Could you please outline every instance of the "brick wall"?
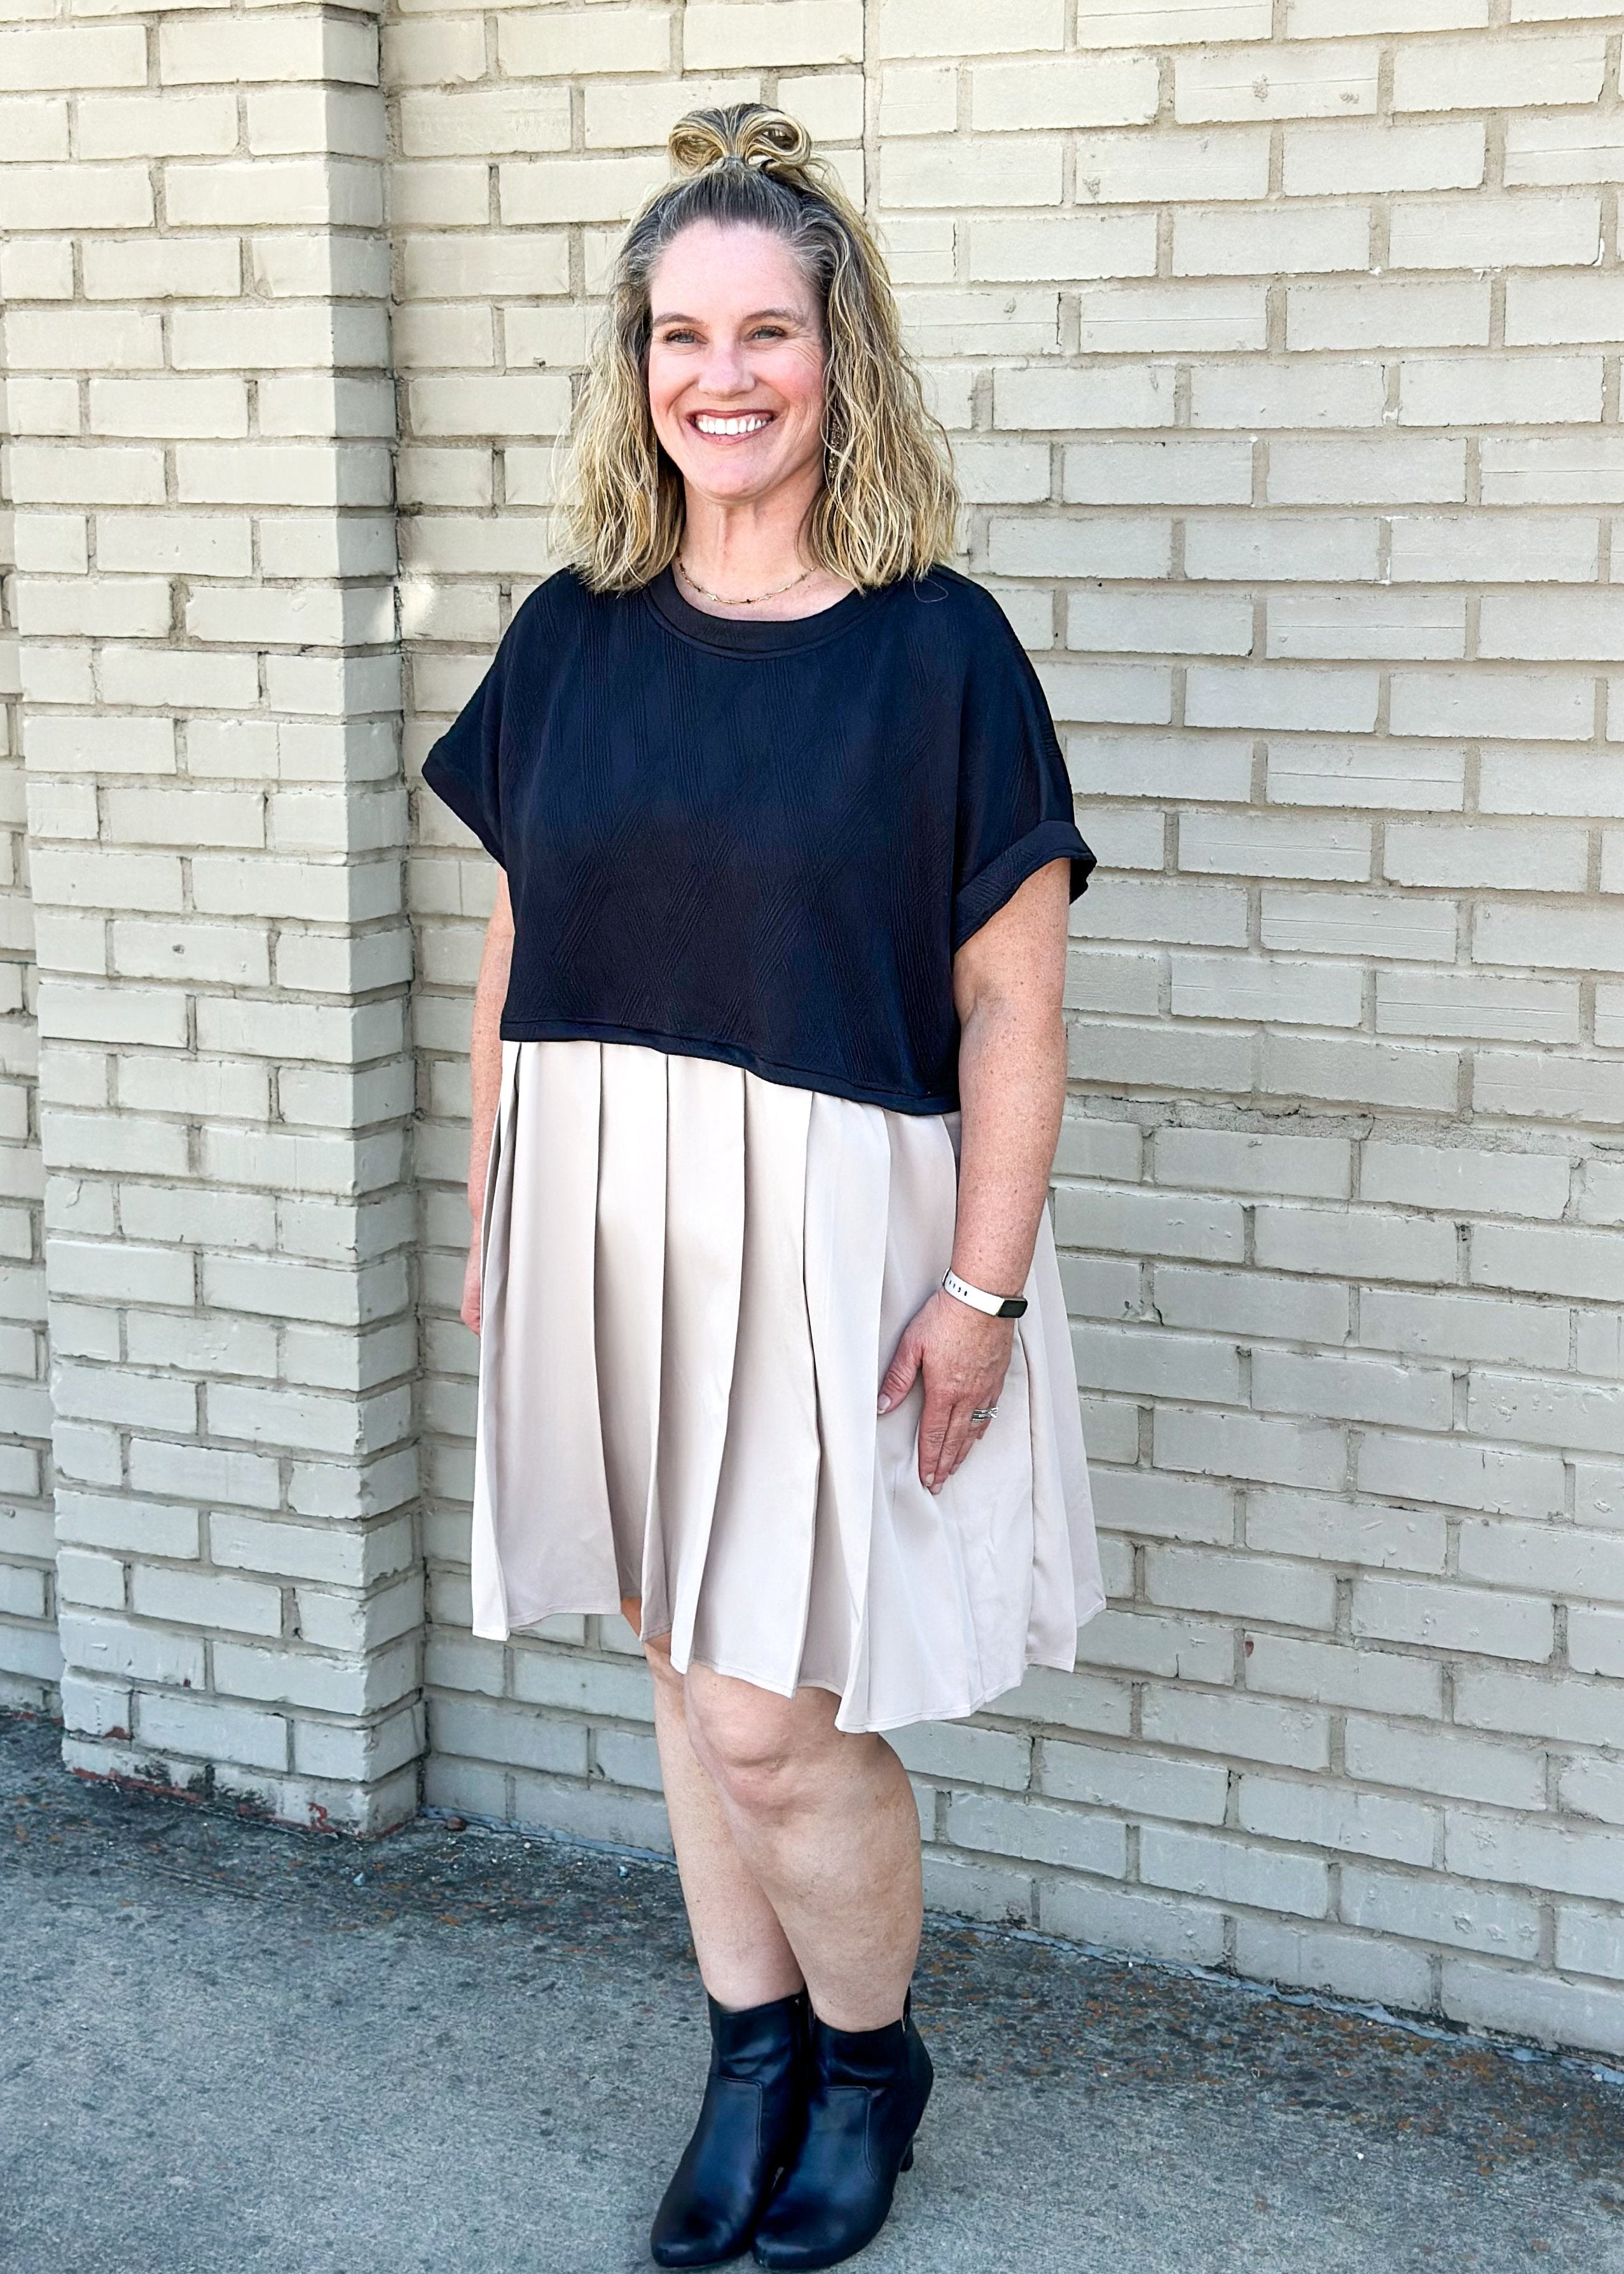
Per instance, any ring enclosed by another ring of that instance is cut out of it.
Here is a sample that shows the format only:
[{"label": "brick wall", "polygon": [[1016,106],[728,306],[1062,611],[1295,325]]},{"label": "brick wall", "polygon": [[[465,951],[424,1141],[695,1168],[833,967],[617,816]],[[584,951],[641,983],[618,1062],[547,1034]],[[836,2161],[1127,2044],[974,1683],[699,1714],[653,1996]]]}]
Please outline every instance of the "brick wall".
[{"label": "brick wall", "polygon": [[205,8],[152,19],[84,6],[48,24],[31,5],[0,37],[4,119],[7,370],[40,1040],[63,1704],[73,1766],[244,1791],[285,1815],[377,1826],[413,1808],[420,1741],[408,1136],[410,1108],[391,483],[382,108],[373,26],[354,10]]},{"label": "brick wall", "polygon": [[[55,1543],[48,1470],[50,1421],[46,1381],[41,1167],[35,1105],[37,1050],[33,995],[33,922],[28,893],[24,772],[19,743],[18,644],[11,612],[13,544],[5,464],[4,388],[0,386],[0,1702],[37,1710],[56,1706],[60,1662],[52,1593]],[[4,373],[4,302],[17,289],[17,269],[27,269],[27,252],[0,249],[0,380]]]},{"label": "brick wall", "polygon": [[[1071,0],[759,0],[417,8],[385,16],[380,97],[365,16],[303,8],[26,23],[0,33],[0,71],[28,69],[27,135],[77,134],[71,212],[40,206],[32,141],[0,175],[0,217],[30,262],[6,324],[21,523],[41,545],[20,584],[45,1050],[63,1569],[77,1758],[164,1764],[367,1823],[399,1811],[418,1736],[407,1323],[396,818],[379,300],[391,259],[407,782],[547,561],[547,476],[610,252],[680,108],[761,93],[804,116],[877,218],[966,486],[965,562],[999,593],[1045,676],[1102,870],[1075,915],[1071,1096],[1055,1197],[1113,1599],[1069,1677],[1043,1675],[975,1724],[909,1733],[936,1902],[1074,1937],[1624,2051],[1624,616],[1610,546],[1621,488],[1619,42],[1613,17],[1553,0],[1237,0],[1177,9]],[[431,1803],[650,1846],[664,1841],[641,1665],[613,1623],[567,1621],[505,1650],[468,1638],[472,1344],[454,1317],[465,1244],[467,1009],[492,872],[435,801],[417,797],[406,879],[416,945],[418,1395]],[[310,1500],[307,1432],[337,1427],[351,1493]],[[387,109],[388,222],[374,200]]]}]

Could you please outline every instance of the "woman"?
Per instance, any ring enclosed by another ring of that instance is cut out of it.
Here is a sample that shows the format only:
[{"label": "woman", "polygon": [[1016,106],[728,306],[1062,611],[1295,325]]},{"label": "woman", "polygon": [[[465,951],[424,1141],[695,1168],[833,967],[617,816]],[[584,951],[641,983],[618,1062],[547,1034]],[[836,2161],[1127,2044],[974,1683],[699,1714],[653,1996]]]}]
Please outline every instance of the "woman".
[{"label": "woman", "polygon": [[925,412],[876,247],[794,121],[748,105],[693,114],[671,136],[675,176],[632,223],[574,434],[571,561],[518,610],[484,685],[427,761],[426,777],[503,867],[475,1001],[468,1323],[482,1329],[474,1550],[476,1632],[502,1638],[559,1612],[626,1613],[647,1652],[672,1832],[712,2024],[711,2068],[696,2128],[654,2221],[658,2263],[828,2267],[861,2249],[883,2225],[931,2085],[907,1995],[921,1926],[919,1825],[906,1776],[881,1730],[981,1707],[1036,1663],[1068,1668],[1101,1593],[1064,1304],[1043,1201],[1064,1088],[1062,995],[1067,904],[1091,867],[1040,689],[997,606],[947,568],[956,503],[941,432]]}]

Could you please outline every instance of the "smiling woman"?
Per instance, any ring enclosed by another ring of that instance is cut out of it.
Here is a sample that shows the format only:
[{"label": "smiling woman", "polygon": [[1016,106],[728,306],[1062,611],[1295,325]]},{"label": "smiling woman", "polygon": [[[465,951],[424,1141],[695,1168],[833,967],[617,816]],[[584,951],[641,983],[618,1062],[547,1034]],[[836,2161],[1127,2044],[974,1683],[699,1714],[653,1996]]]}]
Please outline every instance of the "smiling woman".
[{"label": "smiling woman", "polygon": [[827,2267],[862,2248],[883,2222],[931,2086],[907,1997],[921,1923],[918,1814],[886,1729],[977,1711],[1039,1663],[1067,1668],[1101,1594],[1064,1302],[1044,1199],[1064,1093],[1063,984],[1068,901],[1091,867],[1041,690],[996,604],[949,568],[955,499],[944,435],[926,411],[876,247],[792,119],[749,106],[688,117],[671,138],[678,175],[632,224],[575,426],[567,520],[575,561],[521,607],[483,684],[425,771],[504,868],[476,1000],[467,1322],[482,1332],[473,1552],[476,1631],[500,1638],[560,1612],[626,1613],[652,1667],[662,1775],[712,2028],[712,2067],[696,2129],[653,2225],[658,2263]]},{"label": "smiling woman", "polygon": [[[797,122],[756,106],[693,114],[673,129],[670,149],[680,178],[652,199],[633,223],[617,263],[608,320],[572,433],[566,511],[575,559],[595,590],[618,591],[644,584],[673,561],[687,527],[689,563],[699,557],[691,485],[719,469],[697,459],[703,414],[763,416],[769,442],[716,495],[763,500],[793,473],[799,483],[769,517],[800,532],[808,560],[846,587],[874,588],[929,569],[954,551],[957,499],[945,435],[925,407],[917,376],[905,352],[882,259],[866,226]],[[757,517],[749,514],[729,534],[735,546]]]}]

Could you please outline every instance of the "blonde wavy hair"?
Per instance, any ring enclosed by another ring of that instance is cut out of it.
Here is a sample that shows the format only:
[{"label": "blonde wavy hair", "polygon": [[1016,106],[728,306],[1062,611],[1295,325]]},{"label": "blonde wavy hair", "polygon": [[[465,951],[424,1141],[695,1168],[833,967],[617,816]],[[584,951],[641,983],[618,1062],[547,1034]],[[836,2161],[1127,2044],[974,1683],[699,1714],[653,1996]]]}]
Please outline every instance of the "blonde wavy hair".
[{"label": "blonde wavy hair", "polygon": [[902,344],[898,315],[883,257],[871,234],[798,120],[757,103],[695,110],[677,122],[667,140],[674,177],[647,200],[630,225],[616,261],[608,307],[566,445],[560,483],[561,551],[593,591],[622,591],[646,584],[674,559],[684,527],[683,479],[655,434],[647,391],[651,274],[662,252],[683,230],[698,222],[763,229],[782,238],[820,299],[824,338],[823,480],[802,540],[813,563],[865,590],[923,573],[953,551],[958,497],[945,432],[926,407],[918,375]]}]

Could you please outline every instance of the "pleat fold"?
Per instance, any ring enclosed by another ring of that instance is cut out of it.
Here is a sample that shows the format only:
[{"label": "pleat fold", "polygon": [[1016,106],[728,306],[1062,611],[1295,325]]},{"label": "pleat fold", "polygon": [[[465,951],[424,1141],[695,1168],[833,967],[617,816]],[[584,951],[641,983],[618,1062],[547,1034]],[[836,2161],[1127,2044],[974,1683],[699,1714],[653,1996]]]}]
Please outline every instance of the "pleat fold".
[{"label": "pleat fold", "polygon": [[668,1633],[674,1664],[701,1663],[785,1696],[808,1683],[836,1692],[841,1728],[881,1729],[970,1713],[1017,1685],[1029,1665],[1072,1666],[1077,1629],[1103,1601],[1063,1291],[1045,1215],[996,1419],[939,1495],[917,1475],[921,1385],[882,1418],[877,1386],[906,1324],[937,1285],[951,1254],[957,1204],[957,1117],[910,1117],[776,1083],[713,1061],[618,1044],[570,1042],[508,1045],[483,1223],[485,1286],[473,1556],[476,1633],[500,1637],[560,1610],[602,1611],[640,1592],[644,1638]]},{"label": "pleat fold", "polygon": [[[673,1660],[680,1668],[688,1663],[726,1447],[742,1280],[745,1209],[743,1074],[737,1069],[673,1055],[667,1061],[668,1132],[665,1189],[665,1258],[660,1404],[658,1447],[659,1524]],[[644,1611],[643,1633],[658,1632]]]},{"label": "pleat fold", "polygon": [[596,1339],[594,1334],[600,1085],[598,1043],[571,1041],[538,1052],[522,1045],[505,1046],[503,1081],[485,1210],[477,1472],[484,1487],[477,1499],[474,1549],[475,1632],[491,1634],[538,1623],[558,1612],[613,1610],[618,1600],[618,1578],[600,1428]]}]

